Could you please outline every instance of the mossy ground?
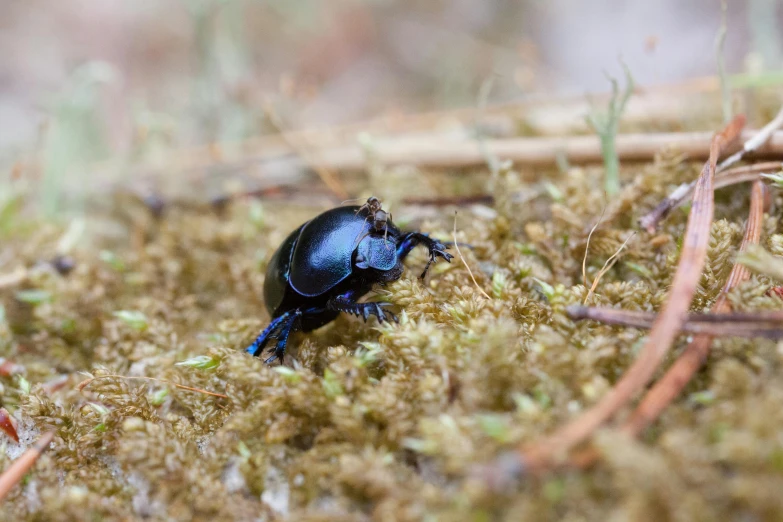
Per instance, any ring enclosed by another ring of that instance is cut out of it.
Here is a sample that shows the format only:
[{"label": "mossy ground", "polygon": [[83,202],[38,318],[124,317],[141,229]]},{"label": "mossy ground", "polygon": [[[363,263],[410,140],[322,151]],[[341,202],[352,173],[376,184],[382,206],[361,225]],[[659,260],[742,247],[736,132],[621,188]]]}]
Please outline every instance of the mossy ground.
[{"label": "mossy ground", "polygon": [[[425,285],[416,279],[425,260],[421,251],[411,256],[405,276],[376,296],[398,305],[400,324],[384,325],[343,316],[316,333],[292,337],[290,369],[267,367],[241,350],[269,320],[261,299],[266,261],[290,229],[324,209],[237,200],[223,213],[172,207],[158,220],[126,201],[111,214],[96,216],[74,251],[75,269],[65,277],[48,267],[65,229],[20,217],[2,237],[2,272],[24,266],[32,272],[24,285],[1,290],[0,355],[25,368],[23,374],[0,377],[4,404],[19,421],[24,445],[45,430],[56,429],[55,443],[3,505],[3,520],[650,520],[782,520],[783,508],[783,344],[760,340],[718,339],[705,368],[641,441],[631,441],[606,428],[594,439],[603,456],[595,468],[529,479],[511,491],[491,492],[471,477],[473,467],[550,432],[601,398],[633,360],[646,332],[569,320],[564,307],[585,300],[582,272],[587,233],[605,207],[600,168],[575,168],[551,179],[556,190],[543,191],[528,173],[506,172],[497,181],[495,213],[460,209],[458,238],[475,246],[461,251],[489,300],[478,291],[460,259],[434,266]],[[624,169],[625,192],[607,206],[603,224],[593,235],[587,259],[589,282],[632,232],[636,232],[622,258],[602,279],[590,303],[634,310],[657,310],[665,300],[687,214],[677,209],[654,236],[638,230],[636,220],[678,183],[694,179],[701,167],[664,153],[656,162]],[[707,265],[693,307],[704,311],[715,298],[731,268],[748,210],[748,187],[719,191]],[[409,174],[391,169],[377,192],[399,221],[445,239],[452,237],[453,209],[443,209],[423,221],[401,203]],[[773,282],[755,276],[730,296],[737,310],[781,309],[781,299],[764,295]],[[487,178],[430,173],[426,192],[482,190]],[[783,256],[782,199],[775,193],[761,241],[772,253]],[[151,377],[227,395],[227,399],[179,389],[166,382],[123,379],[106,375]],[[4,437],[0,468],[6,468],[19,448]],[[96,379],[79,391],[85,371]]]}]

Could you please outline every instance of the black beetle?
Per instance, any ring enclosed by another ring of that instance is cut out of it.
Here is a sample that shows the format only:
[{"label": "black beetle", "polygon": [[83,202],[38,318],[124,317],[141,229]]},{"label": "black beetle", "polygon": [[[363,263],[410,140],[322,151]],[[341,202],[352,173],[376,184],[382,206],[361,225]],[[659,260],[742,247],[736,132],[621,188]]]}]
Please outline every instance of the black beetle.
[{"label": "black beetle", "polygon": [[274,354],[264,361],[270,363],[277,359],[283,360],[287,341],[291,330],[311,331],[333,321],[341,311],[361,316],[365,319],[374,314],[379,321],[398,320],[394,314],[384,309],[389,303],[357,303],[359,299],[370,291],[375,284],[384,284],[398,280],[403,271],[402,262],[415,246],[422,244],[429,249],[429,260],[421,276],[425,276],[430,265],[439,257],[450,262],[453,256],[446,252],[448,245],[435,240],[420,232],[402,232],[393,223],[389,214],[382,210],[378,198],[369,198],[364,205],[338,207],[322,213],[293,231],[283,242],[272,257],[267,268],[264,290],[265,304],[272,318],[271,323],[245,351],[257,357],[272,338],[278,339]]}]

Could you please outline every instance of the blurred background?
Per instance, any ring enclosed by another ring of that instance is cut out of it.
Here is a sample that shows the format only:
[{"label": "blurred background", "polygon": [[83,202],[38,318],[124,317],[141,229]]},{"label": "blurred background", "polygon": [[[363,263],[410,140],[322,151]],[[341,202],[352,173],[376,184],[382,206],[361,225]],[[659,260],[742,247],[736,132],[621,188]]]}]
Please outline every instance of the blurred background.
[{"label": "blurred background", "polygon": [[[585,101],[587,94],[608,91],[607,73],[620,77],[619,57],[627,64],[639,88],[714,80],[716,69],[716,38],[721,22],[720,0],[598,1],[540,0],[271,0],[261,1],[239,0],[0,0],[0,180],[43,179],[48,187],[106,177],[133,178],[129,165],[168,165],[174,150],[187,156],[192,147],[207,146],[211,155],[226,155],[233,144],[244,144],[240,156],[259,152],[264,143],[246,144],[249,139],[286,130],[321,128],[369,119],[476,106],[482,85],[492,77],[492,89],[486,91],[486,104],[546,101],[566,97]],[[778,29],[783,21],[783,8],[779,0],[731,0],[728,5],[724,59],[730,75],[766,74],[777,82],[783,50]],[[581,114],[567,114],[581,125]]]}]

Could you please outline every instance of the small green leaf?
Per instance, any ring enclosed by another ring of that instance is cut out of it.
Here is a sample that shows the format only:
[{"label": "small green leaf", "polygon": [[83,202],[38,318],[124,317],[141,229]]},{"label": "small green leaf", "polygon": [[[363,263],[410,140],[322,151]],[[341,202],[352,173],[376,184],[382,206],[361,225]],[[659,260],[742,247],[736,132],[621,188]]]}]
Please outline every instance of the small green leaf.
[{"label": "small green leaf", "polygon": [[107,250],[102,250],[99,254],[100,259],[104,262],[111,266],[115,271],[121,272],[125,270],[126,266],[122,259],[112,252]]},{"label": "small green leaf", "polygon": [[484,415],[480,415],[477,419],[482,430],[488,435],[499,442],[506,442],[509,440],[510,432],[506,418],[500,415],[493,415],[488,414]]},{"label": "small green leaf", "polygon": [[101,404],[91,402],[87,404],[102,417],[104,417],[109,414],[109,409]]},{"label": "small green leaf", "polygon": [[643,266],[639,264],[628,261],[623,262],[628,268],[641,275],[649,279],[653,279],[653,274],[650,270]]},{"label": "small green leaf", "polygon": [[238,452],[240,456],[246,459],[247,459],[252,456],[252,453],[248,447],[243,441],[239,441],[237,447]]},{"label": "small green leaf", "polygon": [[322,382],[323,388],[328,398],[333,398],[344,394],[344,392],[336,374],[327,368],[324,372],[324,376]]},{"label": "small green leaf", "polygon": [[282,376],[289,382],[293,383],[297,383],[301,381],[301,375],[292,369],[286,366],[277,366],[273,368],[273,372],[274,371]]},{"label": "small green leaf", "polygon": [[202,370],[208,370],[213,369],[219,366],[220,361],[210,356],[205,355],[201,355],[186,360],[175,363],[176,366],[182,366],[189,367]]},{"label": "small green leaf", "polygon": [[768,179],[775,185],[779,188],[783,188],[783,172],[779,173],[773,174],[761,174],[762,177]]},{"label": "small green leaf", "polygon": [[550,182],[544,182],[543,185],[545,189],[554,202],[562,203],[565,199],[563,194],[557,186]]},{"label": "small green leaf", "polygon": [[250,203],[249,212],[249,219],[252,224],[259,230],[263,228],[265,222],[263,205],[258,200],[254,200]]},{"label": "small green leaf", "polygon": [[23,376],[18,376],[18,386],[22,394],[27,395],[29,395],[31,390],[31,386],[30,382],[26,380]]},{"label": "small green leaf", "polygon": [[507,285],[507,277],[501,272],[497,271],[493,273],[492,280],[492,291],[493,295],[497,300],[502,298]]},{"label": "small green leaf", "polygon": [[153,393],[149,400],[149,401],[152,406],[161,406],[165,401],[169,394],[169,388],[163,388]]},{"label": "small green leaf", "polygon": [[540,286],[541,290],[545,297],[549,300],[553,299],[555,295],[555,291],[554,287],[547,283],[537,278],[533,278],[536,283]]},{"label": "small green leaf", "polygon": [[434,442],[416,438],[408,437],[402,439],[402,446],[415,452],[425,454],[434,453],[437,448]]},{"label": "small green leaf", "polygon": [[383,350],[380,344],[369,342],[363,342],[361,348],[357,350],[354,356],[358,367],[364,367],[378,359],[378,356]]},{"label": "small green leaf", "polygon": [[514,243],[515,248],[521,253],[525,255],[534,255],[538,254],[536,246],[532,243],[520,243],[516,242],[518,243]]},{"label": "small green leaf", "polygon": [[47,291],[35,289],[25,290],[18,291],[15,295],[17,300],[30,304],[37,305],[51,300],[51,294]]},{"label": "small green leaf", "polygon": [[552,405],[552,400],[550,396],[546,393],[538,389],[533,391],[533,395],[536,400],[542,409],[547,409]]},{"label": "small green leaf", "polygon": [[695,392],[690,394],[688,398],[689,402],[705,406],[713,403],[715,399],[715,394],[710,390],[703,390],[705,391]]},{"label": "small green leaf", "polygon": [[113,313],[113,316],[121,320],[133,328],[139,331],[143,331],[147,329],[148,325],[148,319],[144,313],[137,311],[121,310]]}]

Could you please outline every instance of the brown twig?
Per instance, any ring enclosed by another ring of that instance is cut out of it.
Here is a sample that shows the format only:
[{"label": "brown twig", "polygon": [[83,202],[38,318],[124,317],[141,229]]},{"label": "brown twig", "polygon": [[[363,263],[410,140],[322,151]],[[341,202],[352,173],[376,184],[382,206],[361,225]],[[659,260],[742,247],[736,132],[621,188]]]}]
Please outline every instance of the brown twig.
[{"label": "brown twig", "polygon": [[[528,165],[554,165],[558,157],[566,157],[570,163],[597,163],[603,161],[599,138],[594,136],[572,136],[565,138],[516,138],[489,140],[485,142],[486,150],[501,159]],[[482,165],[485,160],[481,149],[475,142],[431,137],[427,139],[405,140],[391,142],[377,141],[375,150],[379,160],[387,165],[411,164],[423,167],[452,168]],[[685,133],[633,134],[618,135],[616,141],[617,154],[622,161],[649,161],[663,148],[670,147],[679,151],[687,158],[693,160],[704,159],[709,146],[711,134],[703,132]],[[337,170],[362,170],[365,166],[364,154],[357,145],[327,149],[312,149],[312,153],[321,163]],[[764,158],[778,159],[783,158],[783,132],[776,132],[766,144],[758,149],[752,156],[757,159]],[[756,133],[743,133],[743,138],[751,139]]]},{"label": "brown twig", "polygon": [[[780,162],[764,163],[736,169],[726,170],[731,166],[759,149],[776,136],[776,131],[783,126],[783,107],[776,116],[756,134],[744,141],[743,148],[720,163],[717,170],[721,175],[716,175],[715,188],[721,188],[733,184],[758,179],[758,174],[780,170],[783,166]],[[640,219],[640,225],[652,234],[658,224],[674,209],[686,201],[692,193],[696,182],[682,185],[660,203],[650,212]]]},{"label": "brown twig", "polygon": [[[765,337],[779,340],[783,334],[783,312],[761,312],[746,314],[733,314],[726,295],[749,276],[749,269],[736,262],[718,298],[712,307],[710,314],[693,314],[683,326],[684,331],[691,325],[691,331],[698,333],[671,367],[649,392],[620,429],[628,435],[637,436],[656,419],[681,392],[705,361],[715,336]],[[750,211],[740,251],[745,251],[748,246],[759,242],[763,222],[765,185],[760,181],[755,181],[752,189]],[[600,457],[594,448],[588,448],[573,456],[571,464],[578,467],[586,467],[592,464]],[[635,317],[626,315],[624,319],[635,321],[637,327],[644,327],[648,317],[632,312]]]},{"label": "brown twig", "polygon": [[520,447],[516,453],[522,468],[533,472],[545,469],[574,446],[592,435],[597,428],[612,416],[649,382],[660,364],[669,351],[673,342],[682,326],[697,286],[706,257],[711,225],[714,211],[713,180],[718,157],[725,148],[739,136],[744,122],[744,117],[738,117],[713,138],[710,148],[710,158],[702,170],[694,193],[692,206],[684,238],[679,262],[668,299],[652,328],[645,344],[638,357],[613,388],[595,405],[554,433],[536,444]]},{"label": "brown twig", "polygon": [[[715,176],[715,190],[740,183],[750,182],[761,179],[762,174],[772,173],[783,169],[783,162],[777,161],[773,162],[765,162],[747,166],[738,167],[726,170]],[[659,223],[668,216],[671,211],[685,203],[691,197],[695,183],[683,184],[663,200],[651,211],[640,218],[639,222],[641,227],[645,229],[650,233],[654,233]]]},{"label": "brown twig", "polygon": [[[660,381],[653,387],[622,428],[629,434],[637,435],[657,418],[660,414],[679,394],[695,373],[703,364],[711,346],[713,336],[706,334],[699,334],[691,341],[686,349]],[[745,233],[740,251],[746,250],[748,246],[759,242],[763,222],[764,184],[757,180],[753,185],[751,197],[751,207]],[[732,309],[728,301],[728,293],[740,283],[749,277],[749,270],[741,264],[735,264],[721,293],[711,309],[712,313],[726,313]],[[778,328],[781,323],[777,321]]]},{"label": "brown twig", "polygon": [[1,430],[17,443],[19,442],[18,434],[15,421],[8,411],[4,408],[0,408],[0,430]]},{"label": "brown twig", "polygon": [[[501,159],[524,165],[555,165],[559,159],[565,158],[572,164],[599,163],[603,161],[599,138],[595,136],[533,137],[486,140],[481,147],[472,139],[454,139],[431,135],[412,139],[377,139],[373,147],[378,161],[386,165],[415,165],[426,168],[459,168],[480,166],[485,163],[485,154],[489,153]],[[211,157],[199,162],[184,161],[166,168],[167,176],[185,180],[190,184],[203,182],[210,176],[225,176],[232,172],[242,177],[254,190],[271,186],[288,185],[308,179],[305,172],[309,167],[317,170],[334,194],[343,194],[344,190],[331,181],[326,171],[363,171],[366,167],[366,153],[358,144],[332,146],[315,144],[306,150],[300,146],[299,152],[303,157],[292,156],[288,150],[242,154],[235,158]],[[625,163],[651,160],[663,148],[670,147],[681,152],[686,159],[705,160],[705,151],[709,146],[710,134],[705,132],[683,133],[628,134],[616,136],[616,147],[619,159]],[[783,131],[772,134],[771,140],[750,156],[754,159],[783,159]],[[142,169],[133,175],[134,183],[146,186],[162,176],[153,169]],[[117,183],[110,183],[96,190],[117,190]],[[755,134],[746,132],[743,137],[749,139]],[[339,202],[348,197],[336,196]]]},{"label": "brown twig", "polygon": [[[556,135],[572,132],[573,122],[584,125],[580,117],[588,108],[583,94],[564,96],[544,94],[528,96],[526,100],[488,105],[482,110],[475,106],[471,106],[445,110],[404,114],[394,113],[367,120],[337,125],[255,136],[230,144],[255,163],[270,157],[280,157],[292,152],[289,143],[305,142],[320,146],[331,146],[353,142],[358,132],[388,135],[409,134],[417,131],[434,129],[439,121],[473,122],[482,111],[486,116],[501,117],[515,121],[533,111],[545,110],[549,107],[556,107],[559,113],[568,107],[572,114],[567,117],[555,119],[566,123],[544,126],[541,131]],[[720,79],[714,75],[688,79],[683,82],[647,86],[637,96],[638,104],[631,103],[626,117],[647,121],[651,113],[655,112],[657,121],[681,122],[682,106],[689,104],[688,96],[698,96],[717,91]],[[144,172],[143,178],[149,179],[169,174],[173,171],[205,171],[215,167],[216,151],[221,151],[221,143],[211,143],[192,147],[183,147],[168,154],[165,168],[147,168],[139,166]],[[111,161],[93,164],[95,171],[103,171],[116,168]],[[611,92],[602,92],[591,97],[596,103],[610,100]],[[546,118],[545,123],[553,119]]]},{"label": "brown twig", "polygon": [[[682,326],[681,332],[692,334],[706,334],[717,337],[765,338],[774,340],[783,338],[783,312],[774,311],[770,312],[689,314]],[[631,311],[597,307],[574,306],[567,309],[568,316],[574,320],[593,320],[604,324],[645,329],[651,329],[658,314],[650,312]]]},{"label": "brown twig", "polygon": [[42,453],[46,450],[53,439],[55,434],[54,432],[47,432],[42,435],[36,443],[11,464],[0,476],[0,501],[4,500],[14,486],[20,482],[26,473],[30,470]]},{"label": "brown twig", "polygon": [[179,389],[200,393],[207,395],[228,399],[229,397],[226,395],[197,388],[187,386],[162,379],[143,376],[125,376],[113,374],[107,374],[109,375],[93,376],[81,382],[77,385],[76,389],[80,391],[91,384],[94,380],[109,378],[115,378],[129,380],[147,380],[171,385]]}]

